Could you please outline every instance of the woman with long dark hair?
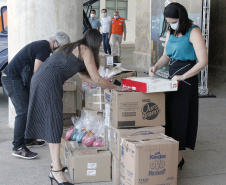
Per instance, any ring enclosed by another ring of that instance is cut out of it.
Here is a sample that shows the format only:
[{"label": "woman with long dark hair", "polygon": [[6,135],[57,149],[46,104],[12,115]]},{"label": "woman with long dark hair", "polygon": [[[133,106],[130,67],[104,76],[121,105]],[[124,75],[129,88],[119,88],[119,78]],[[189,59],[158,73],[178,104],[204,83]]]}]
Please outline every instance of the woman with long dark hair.
[{"label": "woman with long dark hair", "polygon": [[154,66],[150,68],[149,73],[150,76],[154,76],[156,71],[169,63],[169,79],[175,80],[179,81],[178,91],[166,93],[166,134],[179,141],[179,153],[178,166],[181,170],[184,162],[181,152],[187,148],[194,150],[196,141],[198,122],[198,79],[197,75],[208,63],[208,58],[206,46],[199,27],[192,22],[188,17],[186,9],[180,3],[170,3],[164,10],[164,18],[162,34],[167,31],[164,52],[162,56]]},{"label": "woman with long dark hair", "polygon": [[83,38],[73,43],[67,44],[60,48],[48,58],[44,64],[39,68],[33,76],[31,83],[30,96],[30,102],[28,110],[27,126],[25,136],[27,138],[33,138],[42,139],[49,142],[50,153],[52,161],[52,169],[49,177],[51,181],[55,180],[60,185],[71,185],[64,176],[62,172],[62,165],[60,159],[60,146],[63,129],[63,124],[62,113],[63,107],[62,103],[63,89],[63,85],[65,81],[77,73],[84,80],[101,87],[113,89],[121,89],[121,87],[116,86],[102,78],[98,73],[99,61],[98,55],[102,40],[102,36],[98,30],[94,29],[90,29],[85,34]]}]

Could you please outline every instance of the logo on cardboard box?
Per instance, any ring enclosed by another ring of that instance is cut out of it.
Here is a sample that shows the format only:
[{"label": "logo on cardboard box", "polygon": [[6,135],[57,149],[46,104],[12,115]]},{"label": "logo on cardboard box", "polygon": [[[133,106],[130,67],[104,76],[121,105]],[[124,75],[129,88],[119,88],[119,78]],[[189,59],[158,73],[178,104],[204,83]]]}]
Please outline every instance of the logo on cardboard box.
[{"label": "logo on cardboard box", "polygon": [[142,112],[142,116],[144,120],[152,120],[156,118],[160,112],[160,110],[158,106],[154,103],[150,102],[152,103],[148,103],[143,106],[141,110]]},{"label": "logo on cardboard box", "polygon": [[143,184],[148,183],[149,179],[147,178],[142,178],[144,179],[139,179],[139,184]]},{"label": "logo on cardboard box", "polygon": [[127,174],[129,177],[133,177],[134,173],[133,175],[133,172],[127,169]]},{"label": "logo on cardboard box", "polygon": [[166,170],[165,167],[165,163],[166,155],[162,155],[160,152],[156,152],[154,155],[150,155],[151,164],[150,167],[149,176],[161,175],[165,174]]}]

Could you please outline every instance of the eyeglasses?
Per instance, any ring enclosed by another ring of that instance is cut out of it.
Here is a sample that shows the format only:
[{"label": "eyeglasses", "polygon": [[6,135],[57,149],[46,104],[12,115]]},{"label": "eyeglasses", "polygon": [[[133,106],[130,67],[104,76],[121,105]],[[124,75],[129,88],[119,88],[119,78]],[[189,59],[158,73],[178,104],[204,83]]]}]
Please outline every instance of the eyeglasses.
[{"label": "eyeglasses", "polygon": [[61,46],[59,42],[56,40],[56,42],[59,48]]}]

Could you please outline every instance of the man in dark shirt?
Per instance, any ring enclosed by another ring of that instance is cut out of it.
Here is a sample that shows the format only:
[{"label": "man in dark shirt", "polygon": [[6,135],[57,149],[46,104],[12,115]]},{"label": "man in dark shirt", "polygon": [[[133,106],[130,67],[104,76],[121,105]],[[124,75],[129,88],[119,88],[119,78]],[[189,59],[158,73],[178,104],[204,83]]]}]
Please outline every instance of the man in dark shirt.
[{"label": "man in dark shirt", "polygon": [[15,118],[14,129],[14,139],[12,144],[14,145],[12,155],[18,157],[28,159],[32,159],[36,157],[37,153],[32,152],[26,147],[39,146],[43,146],[45,143],[45,141],[29,140],[24,140],[24,135],[26,127],[27,115],[29,100],[29,93],[30,81],[33,74],[43,63],[50,55],[51,53],[59,47],[70,42],[69,36],[65,33],[61,31],[57,31],[52,37],[50,37],[49,41],[45,40],[36,41],[31,43],[27,45],[19,51],[2,72],[2,76],[1,78],[4,90],[11,100],[15,108],[17,114]]}]

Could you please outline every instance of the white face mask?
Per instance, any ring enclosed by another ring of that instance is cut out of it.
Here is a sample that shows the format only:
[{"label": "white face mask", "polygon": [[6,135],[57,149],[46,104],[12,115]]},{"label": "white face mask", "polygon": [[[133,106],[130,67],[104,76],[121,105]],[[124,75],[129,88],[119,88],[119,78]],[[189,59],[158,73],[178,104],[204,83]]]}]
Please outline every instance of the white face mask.
[{"label": "white face mask", "polygon": [[95,14],[90,14],[91,18],[94,18],[95,16]]},{"label": "white face mask", "polygon": [[105,17],[106,17],[107,14],[106,13],[102,13],[102,16]]},{"label": "white face mask", "polygon": [[120,18],[118,16],[114,16],[115,20],[116,19]]},{"label": "white face mask", "polygon": [[175,22],[177,23],[170,23],[171,28],[174,30],[178,30],[179,26],[179,22]]}]

